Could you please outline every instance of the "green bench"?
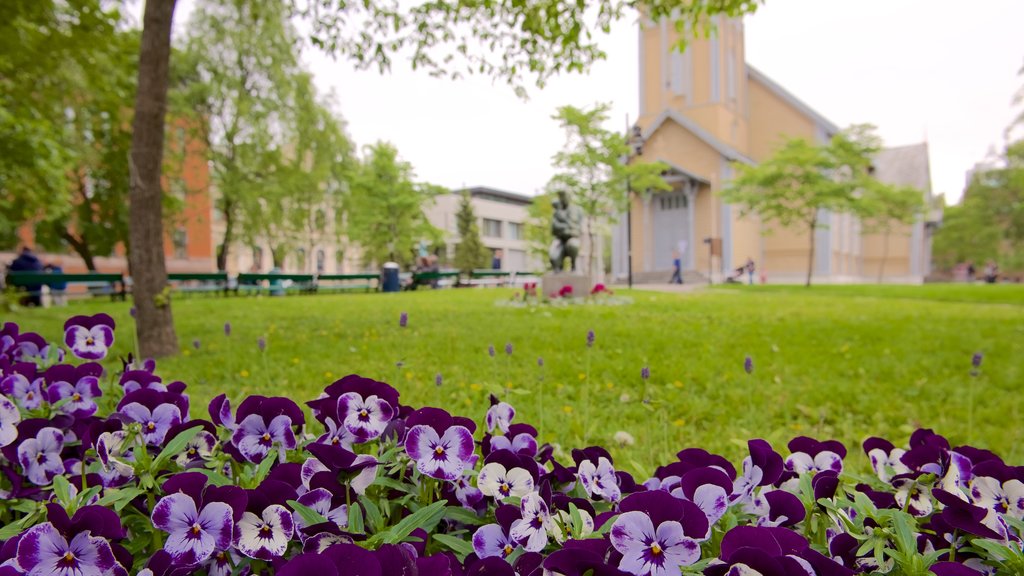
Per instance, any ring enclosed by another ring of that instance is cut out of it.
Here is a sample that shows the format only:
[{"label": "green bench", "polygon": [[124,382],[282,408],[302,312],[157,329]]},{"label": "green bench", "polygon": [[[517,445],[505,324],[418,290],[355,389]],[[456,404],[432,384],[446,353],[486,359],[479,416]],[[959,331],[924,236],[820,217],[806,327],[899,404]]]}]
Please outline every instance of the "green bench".
[{"label": "green bench", "polygon": [[321,274],[316,276],[316,291],[328,293],[333,292],[341,292],[353,290],[363,289],[368,292],[372,289],[375,290],[379,289],[380,275],[375,273],[358,273],[356,274]]},{"label": "green bench", "polygon": [[172,273],[168,274],[168,281],[175,283],[175,289],[184,293],[220,293],[226,295],[229,289],[228,276],[227,272],[216,272],[212,273]]},{"label": "green bench", "polygon": [[60,284],[85,286],[90,296],[110,296],[112,300],[125,300],[127,291],[124,276],[119,273],[62,273],[22,272],[8,272],[8,281],[10,285],[20,287]]},{"label": "green bench", "polygon": [[448,279],[454,279],[454,285],[458,285],[460,276],[460,271],[438,271],[436,272],[416,272],[412,273],[411,282],[407,285],[406,289],[413,290],[420,286],[430,285],[434,281],[442,281]]},{"label": "green bench", "polygon": [[477,269],[472,271],[470,278],[471,284],[478,285],[496,285],[501,286],[507,284],[513,276],[513,272],[500,270],[488,269]]},{"label": "green bench", "polygon": [[[272,295],[298,294],[315,293],[316,287],[313,274],[299,274],[281,273],[277,274],[265,273],[240,273],[237,278],[237,292],[259,294],[265,291]],[[290,281],[290,285],[284,285],[284,281]]]}]

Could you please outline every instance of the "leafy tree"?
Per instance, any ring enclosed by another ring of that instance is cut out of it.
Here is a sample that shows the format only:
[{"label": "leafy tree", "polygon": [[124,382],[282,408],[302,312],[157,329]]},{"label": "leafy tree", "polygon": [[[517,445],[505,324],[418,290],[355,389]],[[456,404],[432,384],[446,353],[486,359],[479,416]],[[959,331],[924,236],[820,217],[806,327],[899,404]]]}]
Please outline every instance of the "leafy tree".
[{"label": "leafy tree", "polygon": [[866,183],[861,196],[854,203],[854,211],[859,217],[864,233],[883,233],[883,251],[878,273],[878,283],[882,282],[889,249],[890,235],[899,228],[913,224],[927,208],[924,198],[924,192],[914,187],[889,185],[873,179]]},{"label": "leafy tree", "polygon": [[123,30],[122,15],[112,4],[95,0],[64,2],[42,0],[35,2],[16,1],[4,4],[0,11],[0,103],[0,233],[10,237],[21,224],[34,223],[37,242],[49,249],[73,248],[91,271],[95,269],[94,255],[109,255],[116,244],[127,242],[127,156],[130,144],[129,119],[124,103],[135,92],[135,57],[138,52],[138,33]]},{"label": "leafy tree", "polygon": [[487,265],[488,257],[488,250],[481,240],[479,225],[471,201],[471,197],[468,191],[464,191],[461,195],[458,211],[456,217],[459,241],[455,248],[455,267],[465,274],[471,273],[474,269],[483,268]]},{"label": "leafy tree", "polygon": [[757,165],[738,165],[738,174],[720,194],[727,203],[739,205],[742,215],[757,214],[764,222],[807,233],[810,245],[806,285],[810,287],[813,270],[815,233],[820,226],[819,215],[824,209],[840,212],[853,210],[857,191],[866,187],[871,180],[869,172],[871,158],[880,148],[880,143],[867,126],[855,126],[835,136],[828,145],[814,145],[800,138],[789,140],[767,160]]},{"label": "leafy tree", "polygon": [[660,176],[668,167],[661,163],[623,163],[629,153],[629,146],[624,134],[607,130],[602,126],[607,122],[610,104],[601,103],[588,110],[567,106],[560,107],[554,116],[566,133],[567,140],[564,149],[555,155],[554,164],[559,170],[549,183],[549,190],[563,190],[569,193],[571,200],[580,206],[585,216],[583,233],[586,237],[585,251],[587,255],[586,272],[591,274],[600,267],[596,239],[601,225],[608,222],[625,209],[628,201],[627,181],[634,190],[668,190],[672,188]]},{"label": "leafy tree", "polygon": [[[762,0],[652,0],[643,2],[551,0],[532,2],[493,3],[464,0],[418,3],[343,2],[334,0],[290,0],[292,12],[312,23],[310,41],[328,52],[345,56],[363,68],[375,65],[386,71],[396,56],[411,51],[410,62],[413,68],[423,68],[434,75],[486,74],[506,81],[521,93],[527,75],[540,87],[553,75],[563,71],[582,72],[605,55],[596,42],[595,31],[609,32],[611,23],[639,11],[652,20],[671,19],[677,28],[708,29],[714,14],[738,16],[755,11]],[[144,356],[164,356],[178,351],[168,300],[159,297],[166,289],[166,268],[162,253],[162,208],[159,197],[164,121],[162,112],[166,106],[172,20],[176,0],[146,0],[140,59],[136,113],[133,129],[132,157],[136,172],[131,193],[133,261],[136,278],[133,293],[137,305],[140,346]]]},{"label": "leafy tree", "polygon": [[1000,239],[1000,232],[987,217],[987,210],[984,205],[987,201],[975,195],[966,197],[961,203],[944,208],[942,222],[933,239],[933,262],[938,269],[950,271],[959,264],[967,262],[981,263],[999,253]]},{"label": "leafy tree", "polygon": [[399,159],[397,150],[391,143],[379,142],[365,148],[365,156],[352,181],[347,215],[349,237],[361,247],[364,266],[379,265],[390,260],[406,267],[412,266],[414,259],[414,246],[425,237],[437,241],[441,234],[427,220],[423,210],[427,200],[442,191],[436,187],[415,183],[411,164]]}]

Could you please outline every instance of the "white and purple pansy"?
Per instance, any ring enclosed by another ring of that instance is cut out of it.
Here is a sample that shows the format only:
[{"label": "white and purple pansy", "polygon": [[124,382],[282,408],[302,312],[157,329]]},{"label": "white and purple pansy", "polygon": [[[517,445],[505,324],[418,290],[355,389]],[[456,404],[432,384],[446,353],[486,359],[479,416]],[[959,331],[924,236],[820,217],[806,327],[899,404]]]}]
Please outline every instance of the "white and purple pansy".
[{"label": "white and purple pansy", "polygon": [[140,425],[143,438],[146,444],[152,446],[158,446],[162,444],[169,430],[184,420],[181,405],[181,398],[172,393],[148,389],[143,389],[125,395],[119,403],[118,412],[132,421]]},{"label": "white and purple pansy", "polygon": [[215,551],[228,549],[233,545],[235,525],[245,507],[247,497],[244,491],[235,487],[206,487],[206,476],[200,473],[190,472],[175,475],[163,483],[162,488],[168,495],[159,500],[154,507],[151,518],[154,527],[168,533],[163,549],[178,566],[189,566],[199,564],[210,558]]},{"label": "white and purple pansy", "polygon": [[[340,530],[347,528],[348,522],[348,506],[342,502],[335,502],[335,498],[327,488],[315,488],[297,497],[297,502],[314,510],[323,516]],[[292,518],[296,531],[302,536],[301,529],[307,527],[299,514],[295,513]]]},{"label": "white and purple pansy", "polygon": [[548,544],[548,532],[555,532],[555,525],[547,503],[537,491],[529,493],[523,497],[520,503],[520,509],[521,517],[512,523],[509,534],[513,540],[523,546],[527,552],[539,552]]},{"label": "white and purple pansy", "polygon": [[493,433],[496,429],[500,430],[503,434],[507,434],[511,423],[515,415],[515,410],[510,404],[498,400],[495,396],[491,395],[491,405],[486,414],[486,425],[489,433]]},{"label": "white and purple pansy", "polygon": [[339,446],[327,444],[311,443],[305,448],[317,458],[306,459],[301,469],[301,476],[303,484],[308,487],[313,476],[322,471],[330,471],[336,476],[340,474],[345,477],[350,488],[357,494],[364,494],[367,488],[373,483],[377,476],[378,464],[376,457],[368,454],[356,454]]},{"label": "white and purple pansy", "polygon": [[1024,519],[1024,484],[1009,466],[997,465],[998,470],[993,467],[983,472],[991,475],[977,476],[970,482],[969,489],[970,500],[976,506],[992,510],[1000,514],[1008,516],[1018,520]]},{"label": "white and purple pansy", "polygon": [[266,560],[283,556],[293,535],[294,531],[292,516],[288,509],[278,504],[272,504],[264,509],[260,515],[246,510],[237,525],[235,544],[239,551],[250,558]]},{"label": "white and purple pansy", "polygon": [[40,486],[49,484],[54,476],[65,473],[63,461],[61,455],[64,445],[65,436],[61,430],[53,427],[43,427],[37,431],[34,437],[25,437],[17,447],[17,458],[30,482]]},{"label": "white and purple pansy", "polygon": [[793,474],[813,473],[828,470],[838,473],[842,473],[843,467],[843,459],[846,455],[846,448],[837,440],[819,441],[812,438],[802,436],[793,439],[788,444],[791,454],[785,461],[785,470]]},{"label": "white and purple pansy", "polygon": [[784,461],[781,455],[774,451],[770,444],[762,439],[753,439],[748,441],[748,448],[750,455],[745,458],[742,463],[742,474],[734,480],[732,493],[730,497],[731,502],[749,502],[756,487],[772,485],[781,477],[784,470]]},{"label": "white and purple pansy", "polygon": [[45,400],[43,390],[43,377],[37,374],[37,364],[26,362],[17,362],[0,381],[0,392],[14,400],[22,410],[34,410],[39,408]]},{"label": "white and purple pansy", "polygon": [[166,438],[169,441],[184,431],[197,426],[202,428],[186,444],[180,453],[175,455],[174,459],[182,468],[187,467],[190,463],[208,460],[212,455],[217,444],[217,440],[214,434],[216,430],[210,423],[202,420],[194,420],[190,422],[180,424],[169,431]]},{"label": "white and purple pansy", "polygon": [[143,370],[131,370],[123,373],[120,378],[119,381],[125,394],[146,389],[154,390],[162,392],[167,391],[168,387],[163,383],[161,377],[149,371]]},{"label": "white and purple pansy", "polygon": [[876,437],[871,437],[864,441],[862,445],[864,451],[868,457],[873,470],[881,481],[888,482],[896,475],[908,473],[912,470],[902,462],[902,457],[907,451],[903,449],[895,447],[892,443],[884,439]]},{"label": "white and purple pansy", "polygon": [[728,508],[733,487],[733,481],[720,469],[712,467],[705,467],[692,470],[684,474],[681,478],[678,487],[672,490],[672,495],[695,503],[706,515],[710,525],[716,523],[725,513]]},{"label": "white and purple pansy", "polygon": [[134,460],[134,446],[124,444],[127,437],[127,432],[120,430],[103,432],[96,440],[96,450],[101,466],[99,473],[105,487],[117,486],[134,477],[134,468],[131,464]]},{"label": "white and purple pansy", "polygon": [[17,564],[26,576],[98,576],[110,574],[117,564],[109,543],[104,538],[94,537],[87,531],[78,533],[69,542],[51,523],[47,522],[32,527],[21,536],[17,546]]},{"label": "white and purple pansy", "polygon": [[295,448],[297,444],[293,426],[301,427],[304,423],[304,416],[296,404],[287,398],[274,397],[250,396],[243,401],[236,414],[239,423],[232,436],[232,443],[243,457],[252,462],[261,462],[274,448],[278,450],[282,463],[285,459],[285,452]]},{"label": "white and purple pansy", "polygon": [[227,550],[219,550],[213,553],[206,563],[206,567],[208,576],[232,576],[238,574],[248,574],[248,571],[243,567],[243,562],[242,557],[238,554],[233,549]]},{"label": "white and purple pansy", "polygon": [[442,480],[452,481],[460,477],[464,469],[469,466],[475,447],[471,429],[461,423],[466,419],[455,419],[443,410],[436,408],[423,408],[410,414],[407,420],[408,430],[404,444],[406,452],[416,463],[420,473]]},{"label": "white and purple pansy", "polygon": [[12,444],[18,438],[18,430],[17,426],[21,420],[20,412],[15,404],[5,396],[0,393],[0,447],[4,447]]},{"label": "white and purple pansy", "polygon": [[74,316],[65,322],[64,342],[74,355],[85,360],[100,360],[106,356],[109,348],[113,345],[115,324],[113,318],[106,314],[101,313],[91,316]]},{"label": "white and purple pansy", "polygon": [[59,409],[63,412],[78,418],[91,416],[97,411],[98,407],[94,399],[102,396],[99,384],[99,380],[103,373],[103,367],[94,361],[76,366],[64,364],[54,365],[47,369],[44,376],[47,383],[46,391],[47,399],[52,405],[65,400]]},{"label": "white and purple pansy", "polygon": [[482,500],[484,496],[480,489],[473,485],[471,469],[465,469],[460,477],[453,480],[455,497],[462,506],[468,508],[475,508]]},{"label": "white and purple pansy", "polygon": [[348,430],[346,426],[338,426],[332,418],[326,418],[325,425],[327,429],[326,433],[317,438],[317,443],[334,445],[343,448],[350,451],[357,440],[357,437]]},{"label": "white and purple pansy", "polygon": [[700,541],[708,531],[708,523],[705,514],[691,502],[678,499],[661,490],[634,493],[624,499],[620,508],[622,512],[614,522],[609,534],[612,546],[623,555],[617,568],[637,576],[665,576],[680,574],[682,566],[692,565],[700,559]]},{"label": "white and purple pansy", "polygon": [[347,431],[354,435],[360,443],[378,438],[383,432],[394,415],[394,408],[385,400],[373,395],[365,398],[355,392],[348,392],[341,395],[338,400],[337,413]]},{"label": "white and purple pansy", "polygon": [[339,401],[342,395],[353,393],[364,399],[376,398],[386,403],[396,412],[399,406],[399,394],[397,390],[388,384],[353,374],[336,381],[327,387],[318,399],[305,403],[311,408],[316,419],[324,423],[327,418],[331,418],[341,426],[345,424],[345,415],[339,412]]},{"label": "white and purple pansy", "polygon": [[520,512],[518,507],[501,505],[495,511],[495,516],[497,523],[484,525],[477,529],[473,535],[471,541],[474,551],[480,559],[493,557],[507,558],[520,546],[510,534],[512,524],[520,518]]},{"label": "white and purple pansy", "polygon": [[621,497],[621,492],[615,470],[610,459],[603,456],[599,456],[596,466],[593,460],[584,460],[579,463],[577,471],[580,483],[590,497],[599,497],[610,502],[618,502]]},{"label": "white and purple pansy", "polygon": [[499,502],[509,497],[521,497],[534,490],[534,478],[526,469],[517,467],[507,469],[503,464],[496,462],[490,462],[483,466],[477,478],[477,486],[483,495],[492,497]]}]

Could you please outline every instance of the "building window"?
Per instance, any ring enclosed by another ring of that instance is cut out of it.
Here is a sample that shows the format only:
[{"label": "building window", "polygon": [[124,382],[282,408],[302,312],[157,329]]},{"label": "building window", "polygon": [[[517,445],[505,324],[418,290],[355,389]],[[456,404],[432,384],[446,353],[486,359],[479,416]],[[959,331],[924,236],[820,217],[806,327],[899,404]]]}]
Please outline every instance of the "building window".
[{"label": "building window", "polygon": [[485,218],[483,221],[483,236],[493,238],[502,238],[502,221]]},{"label": "building window", "polygon": [[325,271],[326,267],[326,255],[323,249],[319,249],[316,254],[316,259],[317,273],[322,275]]},{"label": "building window", "polygon": [[521,240],[524,238],[523,231],[523,224],[521,223],[509,222],[509,238],[513,240]]},{"label": "building window", "polygon": [[187,258],[187,231],[183,228],[177,228],[172,235],[172,241],[174,249],[174,258],[183,259]]},{"label": "building window", "polygon": [[681,194],[675,194],[673,195],[660,196],[658,199],[659,207],[660,211],[679,210],[687,208],[687,200],[685,195]]},{"label": "building window", "polygon": [[297,271],[301,272],[305,271],[306,267],[306,253],[303,247],[296,250],[296,267]]},{"label": "building window", "polygon": [[344,270],[345,254],[344,250],[338,249],[335,254],[336,264],[336,271],[339,273],[343,273]]}]

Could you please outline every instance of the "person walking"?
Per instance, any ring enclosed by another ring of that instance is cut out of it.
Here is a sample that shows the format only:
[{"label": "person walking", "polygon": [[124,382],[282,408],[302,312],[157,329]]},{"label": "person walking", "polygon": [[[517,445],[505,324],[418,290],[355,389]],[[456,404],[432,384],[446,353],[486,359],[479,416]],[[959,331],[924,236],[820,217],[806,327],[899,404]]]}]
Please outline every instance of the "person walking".
[{"label": "person walking", "polygon": [[683,280],[681,274],[681,269],[682,265],[681,256],[679,251],[673,251],[673,274],[670,280],[670,284],[683,284]]},{"label": "person walking", "polygon": [[753,286],[754,282],[754,276],[756,267],[754,262],[752,258],[748,257],[745,265],[745,269],[748,276],[748,284]]}]

